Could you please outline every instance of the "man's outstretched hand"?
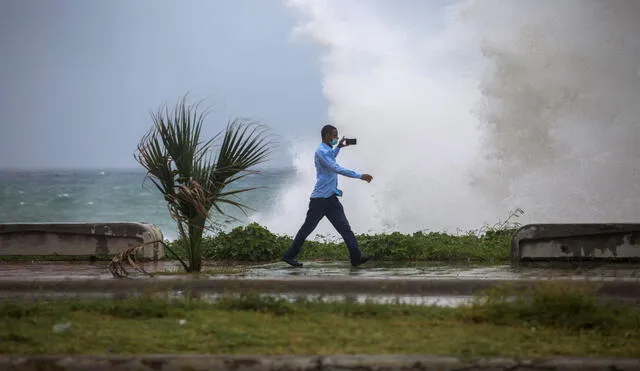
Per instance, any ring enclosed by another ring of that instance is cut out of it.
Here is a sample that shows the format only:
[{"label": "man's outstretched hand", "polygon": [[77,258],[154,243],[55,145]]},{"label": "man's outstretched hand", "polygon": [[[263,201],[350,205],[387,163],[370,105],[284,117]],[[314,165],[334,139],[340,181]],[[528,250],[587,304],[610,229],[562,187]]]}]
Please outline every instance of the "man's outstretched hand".
[{"label": "man's outstretched hand", "polygon": [[338,145],[339,148],[342,148],[345,147],[350,145],[346,144],[346,137],[343,136],[339,142]]},{"label": "man's outstretched hand", "polygon": [[367,174],[363,174],[360,179],[367,181],[369,184],[373,178],[371,175]]}]

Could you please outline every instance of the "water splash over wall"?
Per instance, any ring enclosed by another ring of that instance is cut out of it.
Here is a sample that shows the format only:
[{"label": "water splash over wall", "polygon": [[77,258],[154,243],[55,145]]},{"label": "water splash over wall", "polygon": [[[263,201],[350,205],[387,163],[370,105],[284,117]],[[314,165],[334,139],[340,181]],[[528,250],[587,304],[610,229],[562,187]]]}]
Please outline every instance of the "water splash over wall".
[{"label": "water splash over wall", "polygon": [[[299,26],[293,33],[321,46],[324,93],[330,105],[329,115],[343,135],[358,137],[358,146],[343,150],[338,159],[343,166],[375,175],[372,184],[340,177],[340,184],[345,193],[343,201],[355,232],[474,229],[503,219],[517,206],[527,211],[521,222],[545,222],[636,221],[640,215],[639,131],[640,103],[640,2],[629,0],[508,1],[489,0],[452,2],[451,7],[414,7],[412,2],[398,2],[393,9],[383,2],[359,1],[310,1],[292,0],[285,3],[299,14]],[[313,151],[320,139],[291,148],[298,179],[284,190],[272,215],[255,215],[255,219],[276,231],[293,234],[302,223],[314,180]],[[318,228],[318,234],[333,231],[326,219]]]}]

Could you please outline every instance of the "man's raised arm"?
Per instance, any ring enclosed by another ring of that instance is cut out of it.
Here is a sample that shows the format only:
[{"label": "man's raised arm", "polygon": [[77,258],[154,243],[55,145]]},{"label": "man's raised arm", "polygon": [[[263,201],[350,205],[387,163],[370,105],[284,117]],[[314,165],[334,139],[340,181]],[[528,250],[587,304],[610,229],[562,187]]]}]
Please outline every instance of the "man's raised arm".
[{"label": "man's raised arm", "polygon": [[339,174],[352,178],[362,178],[362,174],[352,170],[341,167],[335,160],[332,156],[325,152],[320,152],[318,155],[321,163],[325,166],[329,167],[333,171]]}]

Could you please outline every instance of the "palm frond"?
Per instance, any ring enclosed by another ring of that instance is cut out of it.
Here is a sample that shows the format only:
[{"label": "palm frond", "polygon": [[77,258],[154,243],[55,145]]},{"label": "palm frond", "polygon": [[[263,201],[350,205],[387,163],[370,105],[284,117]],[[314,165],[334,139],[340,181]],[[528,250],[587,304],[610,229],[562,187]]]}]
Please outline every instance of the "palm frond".
[{"label": "palm frond", "polygon": [[272,145],[267,134],[267,129],[255,122],[237,119],[228,124],[218,156],[216,164],[217,175],[224,179],[234,175],[239,172],[250,168],[266,161],[272,150]]},{"label": "palm frond", "polygon": [[[136,260],[136,255],[146,246],[157,243],[161,243],[164,247],[166,249],[175,254],[162,240],[158,240],[156,241],[151,241],[135,246],[124,249],[115,254],[108,266],[108,268],[112,275],[119,278],[124,278],[128,276],[128,272],[125,267],[125,263],[127,263],[135,270],[146,275],[153,276],[153,275],[145,270],[143,266],[139,265]],[[186,264],[178,257],[179,260],[186,269]]]},{"label": "palm frond", "polygon": [[[188,105],[185,94],[171,110],[166,105],[151,114],[153,126],[140,140],[134,157],[146,170],[145,180],[150,179],[165,199],[170,216],[176,221],[180,236],[188,245],[186,249],[188,264],[178,257],[187,271],[200,270],[200,242],[205,228],[205,221],[211,217],[210,212],[212,208],[221,214],[226,215],[220,206],[226,204],[236,207],[246,214],[245,210],[252,209],[232,198],[238,194],[254,190],[259,187],[244,188],[228,191],[224,190],[229,185],[242,179],[249,174],[259,172],[251,168],[266,161],[271,152],[273,144],[265,126],[246,119],[235,119],[227,123],[226,128],[209,140],[202,140],[202,129],[209,110],[200,110],[200,102]],[[212,152],[217,141],[222,141],[216,153]]]}]

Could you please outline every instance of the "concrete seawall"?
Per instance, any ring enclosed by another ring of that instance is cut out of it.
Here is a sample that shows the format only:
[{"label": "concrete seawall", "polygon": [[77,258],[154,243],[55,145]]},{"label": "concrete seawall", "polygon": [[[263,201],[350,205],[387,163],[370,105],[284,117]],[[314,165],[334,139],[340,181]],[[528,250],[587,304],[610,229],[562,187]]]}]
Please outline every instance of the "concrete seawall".
[{"label": "concrete seawall", "polygon": [[511,257],[512,265],[518,266],[523,261],[602,261],[617,260],[640,261],[640,224],[532,224],[521,227],[512,238],[512,248]]},{"label": "concrete seawall", "polygon": [[541,370],[585,371],[614,370],[625,371],[640,370],[640,359],[558,357],[543,359],[519,359],[502,357],[473,359],[464,359],[456,357],[419,355],[347,355],[325,356],[238,356],[190,355],[181,356],[169,355],[145,355],[131,357],[109,356],[0,356],[0,369],[7,371],[55,370],[68,371],[136,370],[140,371],[229,370],[259,371],[266,370],[313,370],[317,371],[328,370],[433,370],[443,371],[447,370],[486,371],[492,370],[529,371]]},{"label": "concrete seawall", "polygon": [[146,258],[158,259],[164,257],[164,248],[162,243],[152,243],[154,241],[163,241],[163,236],[159,228],[151,224],[143,223],[11,223],[7,224],[0,224],[0,255],[69,256],[98,256],[113,255],[123,249],[140,245],[146,243],[150,243],[142,249],[141,255]]}]

